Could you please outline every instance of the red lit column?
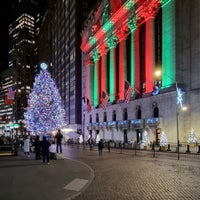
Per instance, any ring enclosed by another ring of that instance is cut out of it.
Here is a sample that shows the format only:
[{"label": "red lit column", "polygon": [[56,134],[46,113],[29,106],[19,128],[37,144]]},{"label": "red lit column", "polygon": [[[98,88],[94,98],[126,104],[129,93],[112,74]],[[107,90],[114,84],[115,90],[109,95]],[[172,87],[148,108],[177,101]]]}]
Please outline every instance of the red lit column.
[{"label": "red lit column", "polygon": [[135,55],[135,82],[134,86],[137,91],[136,92],[138,91],[139,92],[141,91],[141,87],[140,72],[140,50],[139,35],[139,28],[137,28],[134,33],[134,41],[135,53],[134,57]]},{"label": "red lit column", "polygon": [[107,60],[106,57],[107,51],[107,47],[103,46],[100,49],[101,63],[100,62],[101,67],[100,70],[101,68],[100,77],[100,95],[102,91],[107,91],[106,84],[107,86],[107,82],[106,65]]},{"label": "red lit column", "polygon": [[119,100],[123,100],[124,98],[124,87],[125,79],[127,78],[126,76],[127,72],[126,61],[126,41],[128,30],[127,32],[124,30],[120,30],[117,34],[117,35],[119,42],[119,81],[118,79],[119,83],[119,95],[118,93]]},{"label": "red lit column", "polygon": [[146,21],[146,25],[145,42],[145,71],[146,87],[146,91],[147,93],[152,91],[153,87],[153,69],[155,64],[154,51],[154,20],[151,18]]},{"label": "red lit column", "polygon": [[90,64],[91,66],[90,56],[89,58],[85,60],[85,81],[86,79],[85,84],[85,89],[86,87],[85,92],[86,94],[85,95],[87,98],[91,100],[90,93]]}]

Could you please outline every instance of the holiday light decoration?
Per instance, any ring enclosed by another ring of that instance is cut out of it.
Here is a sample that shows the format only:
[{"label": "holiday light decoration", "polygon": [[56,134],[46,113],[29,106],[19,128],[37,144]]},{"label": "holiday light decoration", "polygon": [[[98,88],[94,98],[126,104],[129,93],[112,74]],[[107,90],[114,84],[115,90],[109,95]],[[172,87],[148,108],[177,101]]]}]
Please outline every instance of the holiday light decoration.
[{"label": "holiday light decoration", "polygon": [[191,131],[187,142],[191,144],[196,144],[198,142],[194,132],[194,130],[195,129],[191,128]]},{"label": "holiday light decoration", "polygon": [[52,79],[50,74],[45,67],[41,67],[40,74],[36,75],[32,91],[29,96],[28,101],[28,108],[27,106],[26,111],[24,114],[24,120],[25,126],[27,130],[35,133],[36,134],[42,134],[49,133],[56,130],[64,128],[66,126],[65,121],[65,112],[63,108],[60,95],[57,88],[54,80]]},{"label": "holiday light decoration", "polygon": [[144,146],[146,146],[150,145],[150,138],[148,132],[145,130],[143,133],[143,140]]},{"label": "holiday light decoration", "polygon": [[163,130],[160,137],[160,146],[162,146],[163,147],[168,145],[168,141],[167,136]]}]

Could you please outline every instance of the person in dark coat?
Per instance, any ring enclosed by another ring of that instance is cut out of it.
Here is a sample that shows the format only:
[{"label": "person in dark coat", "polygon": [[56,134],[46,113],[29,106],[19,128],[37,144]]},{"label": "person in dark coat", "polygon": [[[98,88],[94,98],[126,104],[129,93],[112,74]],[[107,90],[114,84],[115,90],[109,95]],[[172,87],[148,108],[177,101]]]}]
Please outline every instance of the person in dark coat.
[{"label": "person in dark coat", "polygon": [[62,140],[63,136],[60,129],[59,129],[55,137],[56,139],[56,150],[58,154],[58,149],[60,149],[60,153],[62,153]]},{"label": "person in dark coat", "polygon": [[49,148],[51,145],[49,141],[47,140],[45,136],[43,136],[43,140],[41,142],[41,146],[42,154],[43,162],[44,164],[46,160],[48,165],[49,163],[50,165],[49,161]]},{"label": "person in dark coat", "polygon": [[41,151],[41,146],[39,138],[39,136],[37,135],[35,140],[32,145],[34,148],[35,154],[35,158],[36,160],[41,159],[40,155]]},{"label": "person in dark coat", "polygon": [[98,144],[99,157],[100,156],[102,156],[104,146],[103,141],[102,139],[101,139]]}]

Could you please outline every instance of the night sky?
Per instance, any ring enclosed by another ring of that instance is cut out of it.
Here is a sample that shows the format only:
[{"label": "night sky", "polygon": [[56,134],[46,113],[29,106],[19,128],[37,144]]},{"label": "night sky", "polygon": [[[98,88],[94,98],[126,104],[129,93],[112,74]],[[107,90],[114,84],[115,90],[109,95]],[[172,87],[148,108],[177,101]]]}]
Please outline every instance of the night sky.
[{"label": "night sky", "polygon": [[0,74],[6,67],[7,69],[8,57],[8,29],[9,19],[11,15],[8,11],[9,11],[10,3],[10,1],[7,1],[2,4],[1,3],[0,10],[0,43]]}]

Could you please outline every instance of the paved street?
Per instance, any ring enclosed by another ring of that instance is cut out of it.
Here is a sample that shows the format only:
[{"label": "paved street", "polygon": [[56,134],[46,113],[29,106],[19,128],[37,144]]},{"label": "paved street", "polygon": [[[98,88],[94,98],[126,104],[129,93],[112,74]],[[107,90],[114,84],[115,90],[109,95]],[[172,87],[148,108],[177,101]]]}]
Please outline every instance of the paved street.
[{"label": "paved street", "polygon": [[200,200],[200,192],[199,188],[200,182],[200,159],[192,159],[190,160],[183,156],[181,158],[178,162],[176,154],[169,154],[156,155],[155,159],[151,154],[147,153],[146,155],[137,153],[137,157],[134,153],[129,154],[108,152],[105,150],[102,157],[98,157],[97,151],[81,150],[75,148],[77,147],[66,147],[65,156],[80,160],[86,163],[94,169],[94,179],[92,183],[81,195],[76,198],[76,200],[112,200],[116,199],[133,200],[178,200],[176,199],[186,200],[190,199],[195,200]]},{"label": "paved street", "polygon": [[[31,158],[27,158],[21,153],[16,157],[0,157],[0,199],[7,200],[24,200],[22,199],[39,200],[68,200],[72,199],[77,200],[113,200],[117,199],[124,200],[175,200],[179,199],[184,200],[200,200],[200,192],[199,188],[200,182],[200,159],[189,159],[181,155],[181,160],[178,161],[176,154],[156,154],[155,159],[152,153],[146,152],[136,152],[132,151],[128,153],[117,151],[107,152],[107,149],[104,150],[103,155],[99,158],[97,150],[90,151],[87,147],[82,147],[63,145],[63,155],[59,154],[57,155],[68,159],[51,160],[51,165],[42,164],[41,161],[35,160],[32,153]],[[52,151],[55,151],[55,147],[51,146]]]}]

